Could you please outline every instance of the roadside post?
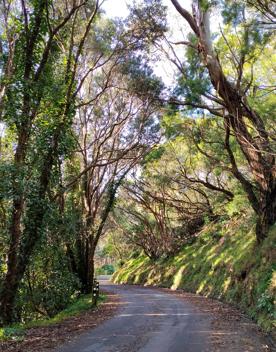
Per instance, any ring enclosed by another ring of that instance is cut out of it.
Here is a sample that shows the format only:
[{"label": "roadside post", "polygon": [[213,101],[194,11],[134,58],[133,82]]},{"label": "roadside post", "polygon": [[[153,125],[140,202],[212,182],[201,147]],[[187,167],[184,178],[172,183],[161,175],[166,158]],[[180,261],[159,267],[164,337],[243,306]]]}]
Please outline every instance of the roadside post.
[{"label": "roadside post", "polygon": [[92,304],[96,306],[97,306],[98,299],[99,297],[99,283],[95,278],[93,282],[92,298]]}]

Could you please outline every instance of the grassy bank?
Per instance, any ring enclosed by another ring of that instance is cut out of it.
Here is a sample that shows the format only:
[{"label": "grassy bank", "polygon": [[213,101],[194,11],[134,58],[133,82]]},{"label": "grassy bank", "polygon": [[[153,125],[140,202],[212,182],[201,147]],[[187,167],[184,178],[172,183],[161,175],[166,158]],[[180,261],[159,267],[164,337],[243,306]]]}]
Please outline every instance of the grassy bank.
[{"label": "grassy bank", "polygon": [[194,242],[187,245],[174,257],[152,261],[143,255],[131,259],[119,270],[113,275],[113,280],[118,283],[124,283],[154,285],[176,289],[182,289],[210,297],[216,298],[239,307],[255,320],[266,331],[275,331],[275,307],[276,285],[276,225],[271,230],[268,237],[260,247],[256,243],[254,232],[254,218],[243,215],[230,220],[206,225]]},{"label": "grassy bank", "polygon": [[[90,294],[88,295],[83,295],[73,303],[53,317],[48,319],[44,319],[27,322],[26,324],[16,324],[0,328],[0,340],[20,340],[24,338],[24,334],[25,330],[36,327],[45,327],[60,323],[66,319],[71,317],[76,316],[83,312],[93,308],[92,303],[92,295]],[[99,300],[99,304],[105,300],[105,295],[100,295]]]}]

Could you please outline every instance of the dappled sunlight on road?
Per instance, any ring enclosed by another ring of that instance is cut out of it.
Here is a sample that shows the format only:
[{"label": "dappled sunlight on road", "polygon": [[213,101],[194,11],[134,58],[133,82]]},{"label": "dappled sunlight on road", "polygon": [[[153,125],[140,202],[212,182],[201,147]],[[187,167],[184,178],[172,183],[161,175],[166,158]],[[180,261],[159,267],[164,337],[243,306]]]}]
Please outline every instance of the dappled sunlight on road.
[{"label": "dappled sunlight on road", "polygon": [[174,316],[187,316],[192,314],[186,313],[178,313],[174,314],[158,313],[145,313],[143,314],[121,314],[117,316],[121,317],[125,317],[142,316],[150,316],[154,317],[167,316],[165,317]]},{"label": "dappled sunlight on road", "polygon": [[[81,338],[76,343],[57,350],[56,352],[220,352],[224,351],[235,352],[257,352],[266,351],[266,349],[254,349],[247,336],[242,336],[237,329],[233,331],[228,329],[227,325],[215,326],[213,322],[214,312],[221,308],[220,303],[198,297],[193,300],[194,295],[187,293],[184,299],[181,294],[169,290],[127,285],[114,285],[104,281],[101,287],[121,298],[116,303],[119,309],[117,315]],[[245,328],[251,322],[243,322]],[[229,349],[225,350],[225,340],[227,344]],[[201,298],[202,306],[197,304]],[[240,322],[239,327],[244,326]]]}]

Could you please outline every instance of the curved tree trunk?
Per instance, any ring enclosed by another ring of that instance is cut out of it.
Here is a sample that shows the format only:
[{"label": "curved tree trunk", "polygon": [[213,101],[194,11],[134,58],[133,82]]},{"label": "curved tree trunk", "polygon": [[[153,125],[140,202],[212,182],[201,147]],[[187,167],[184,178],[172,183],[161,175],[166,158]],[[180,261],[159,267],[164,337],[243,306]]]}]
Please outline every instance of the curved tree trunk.
[{"label": "curved tree trunk", "polygon": [[[188,23],[198,38],[199,42],[199,55],[201,55],[203,63],[207,68],[211,82],[218,95],[222,98],[227,114],[225,118],[227,124],[229,124],[239,145],[241,150],[247,161],[255,181],[257,185],[257,189],[247,180],[242,175],[237,168],[232,172],[241,184],[253,208],[257,215],[257,222],[256,231],[257,241],[261,242],[266,236],[270,225],[275,224],[276,216],[275,196],[276,190],[276,170],[275,159],[264,123],[260,116],[248,104],[245,95],[242,95],[237,86],[230,82],[225,75],[222,68],[218,57],[213,49],[209,24],[209,11],[202,9],[198,1],[198,8],[194,8],[193,16],[179,4],[178,0],[171,0],[177,10]],[[248,119],[258,134],[257,139],[252,136],[247,126],[246,119]],[[230,163],[235,166],[234,154]]]}]

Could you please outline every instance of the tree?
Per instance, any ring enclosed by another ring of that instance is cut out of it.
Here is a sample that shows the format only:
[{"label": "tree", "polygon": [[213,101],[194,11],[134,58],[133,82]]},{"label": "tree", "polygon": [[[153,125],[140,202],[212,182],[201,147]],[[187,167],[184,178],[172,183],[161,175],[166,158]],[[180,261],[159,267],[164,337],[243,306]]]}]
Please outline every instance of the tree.
[{"label": "tree", "polygon": [[[108,76],[108,88],[94,99],[92,104],[80,104],[78,128],[80,134],[79,143],[79,156],[82,168],[80,182],[83,198],[83,206],[82,213],[84,217],[82,229],[78,236],[78,249],[76,253],[80,277],[84,292],[91,292],[94,275],[94,258],[96,247],[100,238],[104,233],[104,227],[115,200],[117,190],[128,173],[144,156],[155,142],[156,137],[151,132],[150,121],[156,113],[157,106],[151,102],[147,95],[140,97],[131,87],[133,79],[127,75],[120,73],[120,66],[115,72],[109,71]],[[95,88],[95,82],[92,78],[90,86]],[[92,93],[89,88],[87,91],[90,98]],[[114,70],[114,62],[109,69]],[[139,79],[141,80],[142,71]],[[84,101],[88,100],[83,97]]]},{"label": "tree", "polygon": [[[77,148],[74,159],[79,161],[80,169],[76,169],[76,173],[67,178],[64,192],[70,192],[70,188],[78,186],[78,192],[76,196],[81,198],[77,205],[81,216],[81,223],[74,237],[66,244],[72,267],[82,283],[82,291],[87,293],[92,291],[94,272],[94,258],[97,245],[100,238],[105,233],[106,223],[116,197],[117,190],[128,173],[143,157],[159,137],[155,136],[156,124],[156,115],[159,108],[158,99],[161,93],[162,85],[147,65],[147,58],[143,57],[142,62],[138,61],[137,53],[145,46],[136,32],[136,27],[126,30],[119,24],[108,21],[95,28],[96,35],[92,37],[86,46],[81,59],[82,63],[81,76],[85,78],[85,82],[78,94],[76,108],[75,128]],[[126,54],[129,59],[125,61]]]},{"label": "tree", "polygon": [[[234,76],[227,76],[222,57],[215,51],[210,29],[210,14],[214,5],[210,1],[194,2],[192,15],[176,0],[172,0],[172,4],[182,17],[189,25],[194,35],[190,42],[182,42],[197,53],[199,69],[203,78],[210,81],[213,90],[200,92],[205,98],[205,102],[182,102],[185,104],[204,109],[223,118],[225,129],[225,147],[230,159],[232,172],[240,183],[258,217],[256,229],[256,235],[259,242],[264,239],[270,226],[275,223],[276,215],[276,177],[275,154],[272,142],[272,138],[266,126],[265,119],[260,115],[252,102],[250,95],[254,89],[252,79],[248,81],[245,71],[247,61],[253,65],[255,57],[251,56],[259,42],[261,46],[268,37],[254,26],[254,22],[242,15],[244,7],[238,9],[239,20],[242,25],[239,29],[239,39],[241,43],[238,53],[234,52],[224,36],[225,41],[235,66]],[[253,182],[249,181],[238,168],[229,140],[232,132],[249,166],[254,178]],[[215,106],[206,105],[206,100],[212,102]],[[260,42],[256,39],[259,34]],[[251,36],[255,36],[254,42]]]},{"label": "tree", "polygon": [[[204,223],[205,218],[209,218],[213,221],[213,212],[210,200],[210,194],[201,186],[195,187],[193,183],[183,176],[182,171],[182,165],[180,165],[171,142],[167,144],[158,147],[163,152],[158,154],[158,148],[150,153],[144,160],[142,174],[138,179],[133,178],[124,184],[120,193],[114,214],[114,221],[124,234],[126,241],[142,248],[146,255],[154,260],[164,256],[174,255],[180,248],[192,239]],[[183,152],[183,144],[178,140],[174,144],[179,153]]]},{"label": "tree", "polygon": [[[16,128],[16,147],[11,172],[11,190],[12,198],[10,228],[9,227],[10,239],[7,264],[8,268],[2,287],[0,300],[1,304],[1,318],[4,323],[10,323],[14,317],[14,304],[19,285],[30,259],[31,254],[40,236],[47,192],[53,169],[58,159],[64,152],[61,147],[64,143],[62,129],[69,129],[72,122],[72,114],[75,96],[75,80],[78,62],[85,40],[98,11],[98,2],[88,6],[91,14],[83,16],[82,8],[88,3],[80,1],[74,3],[68,8],[64,3],[51,6],[45,1],[41,0],[33,4],[22,1],[20,12],[22,21],[16,27],[16,41],[11,52],[4,53],[8,58],[13,57],[13,73],[10,77],[4,76],[4,121],[8,128]],[[85,19],[85,26],[79,41],[75,42],[72,36],[76,33],[76,21],[79,16]],[[37,162],[37,158],[33,158],[32,153],[38,151],[31,148],[33,141],[44,144],[44,149],[38,144],[36,148],[42,152],[41,157]],[[13,21],[14,14],[10,10],[18,11],[9,6],[9,20]],[[30,181],[29,174],[34,167],[38,167],[33,177]],[[32,193],[28,194],[29,186],[34,187]],[[39,139],[36,138],[37,128],[40,132]],[[38,163],[30,165],[31,159]],[[59,11],[55,11],[55,6],[59,7]],[[53,66],[59,61],[58,67]],[[7,12],[5,7],[4,16]],[[24,215],[24,226],[22,219]],[[64,45],[60,46],[61,41]]]}]

